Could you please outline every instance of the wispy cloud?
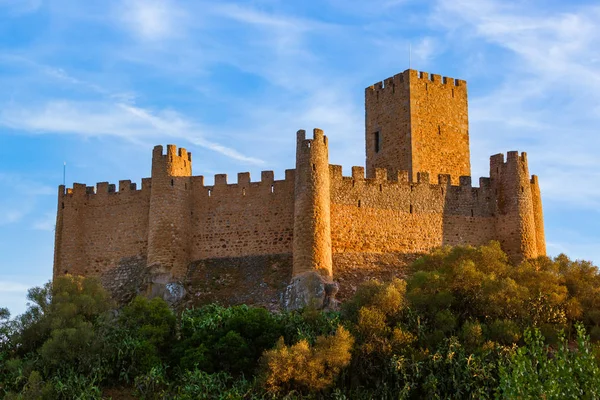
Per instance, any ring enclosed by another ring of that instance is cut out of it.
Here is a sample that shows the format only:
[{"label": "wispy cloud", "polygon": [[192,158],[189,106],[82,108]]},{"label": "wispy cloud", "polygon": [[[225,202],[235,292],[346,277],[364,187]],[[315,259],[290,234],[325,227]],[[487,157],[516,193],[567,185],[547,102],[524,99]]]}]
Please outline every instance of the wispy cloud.
[{"label": "wispy cloud", "polygon": [[126,0],[119,4],[119,6],[115,11],[116,17],[122,22],[123,26],[139,39],[152,41],[176,38],[184,36],[188,15],[178,2],[167,0]]},{"label": "wispy cloud", "polygon": [[[592,56],[600,44],[600,27],[596,22],[600,17],[600,7],[592,6],[572,7],[568,13],[553,11],[541,12],[536,4],[511,4],[494,0],[440,0],[433,22],[445,26],[451,34],[469,38],[480,47],[484,47],[481,40],[488,45],[496,46],[504,57],[498,62],[486,61],[487,71],[472,71],[473,75],[486,74],[500,80],[493,90],[482,96],[471,98],[471,122],[475,132],[484,131],[480,137],[475,136],[474,140],[480,148],[491,153],[505,150],[502,145],[529,151],[532,171],[540,176],[545,199],[588,207],[600,207],[600,190],[587,183],[597,181],[600,168],[600,159],[593,154],[593,149],[600,148],[600,139],[595,131],[589,129],[590,124],[600,125],[600,116],[593,109],[593,104],[600,104],[600,61]],[[498,60],[498,52],[493,55]]]}]

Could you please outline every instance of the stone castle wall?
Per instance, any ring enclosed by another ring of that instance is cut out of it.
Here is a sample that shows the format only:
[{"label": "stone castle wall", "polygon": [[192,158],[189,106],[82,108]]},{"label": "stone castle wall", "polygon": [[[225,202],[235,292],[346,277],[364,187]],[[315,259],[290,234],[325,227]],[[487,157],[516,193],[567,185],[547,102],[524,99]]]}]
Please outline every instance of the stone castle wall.
[{"label": "stone castle wall", "polygon": [[[99,276],[118,298],[128,298],[123,289],[153,283],[181,282],[191,297],[199,302],[250,303],[278,309],[292,285],[294,296],[305,296],[307,285],[321,294],[336,281],[340,288],[339,298],[347,298],[364,279],[403,276],[404,266],[418,256],[438,246],[463,244],[480,245],[496,239],[514,261],[546,254],[540,190],[537,177],[529,177],[526,153],[511,152],[490,157],[490,178],[479,178],[479,187],[472,187],[469,158],[466,83],[410,70],[366,89],[366,109],[367,167],[352,167],[352,177],[342,177],[342,166],[329,165],[327,137],[318,128],[308,140],[304,131],[297,132],[296,169],[286,171],[284,180],[274,180],[273,171],[263,171],[259,181],[251,181],[249,173],[238,173],[237,183],[228,183],[226,175],[216,175],[213,185],[204,185],[204,177],[192,175],[192,154],[181,148],[156,146],[153,152],[152,177],[143,179],[140,191],[129,181],[120,181],[118,188],[105,182],[91,187],[75,183],[72,189],[59,188],[54,270],[54,276],[66,273]],[[375,151],[373,131],[379,132],[379,151]]]}]

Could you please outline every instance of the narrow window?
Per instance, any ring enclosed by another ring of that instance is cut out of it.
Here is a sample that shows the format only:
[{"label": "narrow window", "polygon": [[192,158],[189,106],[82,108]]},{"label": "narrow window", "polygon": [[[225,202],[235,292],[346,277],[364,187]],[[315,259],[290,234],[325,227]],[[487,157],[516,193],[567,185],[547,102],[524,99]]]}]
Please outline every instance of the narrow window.
[{"label": "narrow window", "polygon": [[452,89],[452,98],[454,98],[454,89]]},{"label": "narrow window", "polygon": [[382,192],[382,184],[380,184],[379,187],[379,191]]},{"label": "narrow window", "polygon": [[438,125],[438,135],[441,135],[441,127],[442,126]]},{"label": "narrow window", "polygon": [[521,186],[521,192],[524,193],[524,188],[525,187]]},{"label": "narrow window", "polygon": [[246,194],[246,190],[244,187],[242,190],[242,195],[245,196]]},{"label": "narrow window", "polygon": [[208,189],[208,195],[210,198],[212,190],[210,189]]},{"label": "narrow window", "polygon": [[380,142],[380,132],[378,131],[374,133],[374,148],[376,153],[378,153],[380,151],[380,147],[381,143]]},{"label": "narrow window", "polygon": [[471,211],[471,217],[474,217],[474,212],[472,208]]},{"label": "narrow window", "polygon": [[65,208],[64,203],[65,202],[61,203],[62,209],[64,209]]},{"label": "narrow window", "polygon": [[361,207],[361,200],[358,200],[358,207]]},{"label": "narrow window", "polygon": [[314,172],[316,169],[316,165],[314,164],[312,164],[312,168]]},{"label": "narrow window", "polygon": [[310,148],[311,147],[311,143],[309,142],[307,142],[307,147]]},{"label": "narrow window", "polygon": [[171,179],[171,186],[174,186],[174,181],[175,180]]},{"label": "narrow window", "polygon": [[184,185],[186,190],[187,190],[187,183],[184,184],[186,185]]},{"label": "narrow window", "polygon": [[271,185],[271,193],[274,193],[274,185]]},{"label": "narrow window", "polygon": [[411,203],[410,206],[409,210],[410,214],[413,214],[413,206]]},{"label": "narrow window", "polygon": [[444,195],[444,188],[441,188],[441,194]]}]

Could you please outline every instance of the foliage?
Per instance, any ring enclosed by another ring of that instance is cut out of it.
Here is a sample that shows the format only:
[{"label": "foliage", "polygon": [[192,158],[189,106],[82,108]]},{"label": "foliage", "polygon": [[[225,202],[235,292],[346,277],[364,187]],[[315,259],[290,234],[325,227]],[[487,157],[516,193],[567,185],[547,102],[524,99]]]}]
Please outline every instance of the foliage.
[{"label": "foliage", "polygon": [[115,317],[108,315],[101,321],[100,328],[103,339],[104,354],[108,357],[107,361],[111,367],[111,374],[114,379],[128,383],[132,382],[137,375],[148,373],[152,368],[161,364],[169,359],[172,346],[176,339],[176,317],[165,301],[159,298],[150,300],[144,297],[138,296],[129,304],[121,309],[120,313]]},{"label": "foliage", "polygon": [[576,325],[577,338],[577,349],[569,349],[569,343],[562,334],[556,350],[544,345],[544,338],[539,329],[525,330],[525,346],[520,347],[509,361],[500,367],[500,384],[497,392],[503,397],[509,398],[538,399],[559,399],[600,398],[600,369],[592,353],[583,325]]},{"label": "foliage", "polygon": [[10,399],[101,399],[101,389],[124,387],[145,399],[341,399],[488,398],[600,398],[600,343],[593,344],[600,339],[600,274],[595,266],[560,255],[554,259],[541,257],[513,265],[495,242],[479,247],[442,247],[422,257],[411,266],[405,280],[366,281],[338,312],[324,312],[312,308],[291,312],[272,313],[264,309],[245,306],[225,307],[213,304],[175,314],[163,300],[139,297],[117,310],[96,279],[66,276],[28,292],[29,310],[11,320],[8,310],[0,308],[0,397]]},{"label": "foliage", "polygon": [[484,337],[505,344],[517,343],[521,339],[524,328],[530,326],[538,327],[546,333],[547,340],[557,339],[557,332],[564,328],[570,329],[576,321],[583,320],[589,328],[600,326],[600,275],[597,268],[586,262],[572,261],[562,255],[553,260],[547,257],[540,257],[522,262],[518,265],[512,265],[496,241],[487,245],[478,247],[462,246],[440,248],[416,261],[411,268],[413,273],[407,281],[408,286],[406,296],[411,306],[420,316],[428,331],[426,339],[433,345],[449,334],[456,334],[459,327],[470,321],[478,321]]},{"label": "foliage", "polygon": [[264,377],[266,388],[272,392],[288,391],[294,389],[306,392],[323,390],[331,385],[341,370],[349,364],[351,357],[351,350],[355,340],[344,327],[340,326],[333,336],[319,336],[312,347],[307,340],[302,340],[295,344],[290,346],[285,345],[283,338],[279,340],[274,348],[265,352],[262,360]]},{"label": "foliage", "polygon": [[236,379],[230,375],[224,372],[209,374],[200,370],[195,370],[191,371],[185,371],[179,382],[173,398],[177,400],[199,400],[220,399],[224,400],[245,399],[254,398],[254,389],[252,383],[242,378]]},{"label": "foliage", "polygon": [[216,305],[210,305],[202,308],[183,311],[181,318],[181,341],[176,345],[175,353],[180,359],[180,366],[186,370],[193,370],[198,368],[208,372],[224,371],[236,374],[252,375],[257,362],[263,351],[272,347],[283,332],[283,325],[278,318],[264,309],[244,306],[236,306],[227,308]]}]

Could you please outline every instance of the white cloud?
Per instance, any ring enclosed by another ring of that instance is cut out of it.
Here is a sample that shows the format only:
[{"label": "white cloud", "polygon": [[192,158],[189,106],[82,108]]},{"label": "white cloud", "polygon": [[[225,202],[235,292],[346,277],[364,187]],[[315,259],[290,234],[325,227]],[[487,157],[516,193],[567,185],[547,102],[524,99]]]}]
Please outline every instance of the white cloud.
[{"label": "white cloud", "polygon": [[263,164],[262,160],[244,155],[229,147],[204,139],[200,133],[203,129],[195,122],[187,119],[173,110],[163,110],[155,112],[124,103],[111,103],[103,101],[77,102],[65,100],[59,100],[27,107],[23,106],[10,105],[0,110],[0,124],[18,130],[22,130],[35,133],[72,134],[86,136],[112,136],[134,141],[169,136],[186,140],[219,153],[236,160],[251,164]]},{"label": "white cloud", "polygon": [[140,39],[152,41],[167,39],[181,36],[184,32],[187,15],[177,2],[165,0],[128,0],[123,2],[116,12],[125,27]]},{"label": "white cloud", "polygon": [[[485,77],[493,77],[494,87],[484,95],[470,98],[470,118],[473,143],[484,151],[491,154],[511,149],[525,150],[529,153],[530,171],[540,176],[540,182],[545,199],[588,207],[598,207],[600,203],[600,190],[588,183],[599,180],[600,160],[594,152],[600,147],[600,137],[589,127],[600,125],[600,116],[593,110],[600,102],[600,62],[592,56],[600,45],[600,7],[581,6],[572,8],[568,13],[547,10],[540,12],[539,5],[532,3],[509,3],[492,0],[441,0],[432,21],[446,27],[452,37],[459,36],[470,43],[467,52],[485,48],[478,56],[493,54],[494,60],[485,60],[481,63],[487,66],[485,71],[478,71],[465,64],[466,70],[481,77],[480,82],[486,82]],[[497,51],[492,53],[488,45],[496,47]]]}]

